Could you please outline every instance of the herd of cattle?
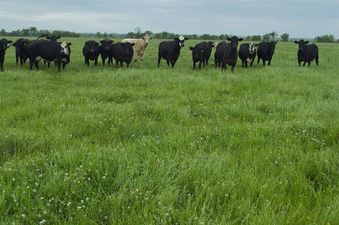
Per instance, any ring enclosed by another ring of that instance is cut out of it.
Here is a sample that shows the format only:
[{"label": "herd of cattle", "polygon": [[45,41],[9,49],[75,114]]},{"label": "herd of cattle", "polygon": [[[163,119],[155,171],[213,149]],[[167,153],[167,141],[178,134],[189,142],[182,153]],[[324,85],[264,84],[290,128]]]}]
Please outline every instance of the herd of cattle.
[{"label": "herd of cattle", "polygon": [[[244,39],[234,36],[225,41],[219,42],[216,46],[212,41],[199,43],[192,47],[188,48],[192,51],[193,69],[198,64],[199,69],[203,66],[207,65],[213,49],[215,46],[215,66],[226,71],[227,65],[231,66],[232,73],[236,65],[238,56],[241,59],[242,67],[252,66],[256,56],[258,65],[262,59],[264,67],[267,61],[270,66],[277,41],[265,42],[260,42],[259,44],[247,43],[241,44],[238,52],[238,43]],[[51,62],[54,62],[59,71],[66,66],[70,62],[71,50],[71,43],[67,42],[59,42],[60,36],[41,35],[37,40],[30,41],[24,38],[20,38],[15,42],[5,39],[0,39],[0,68],[2,72],[6,51],[9,47],[14,46],[16,51],[16,63],[22,66],[28,59],[31,71],[34,65],[39,70],[39,61],[43,60],[45,64],[47,63],[49,68]],[[85,64],[89,66],[90,61],[94,61],[94,65],[97,65],[99,56],[101,56],[102,63],[105,67],[106,59],[108,64],[113,64],[113,59],[116,61],[116,65],[122,67],[125,62],[128,68],[133,58],[144,60],[145,50],[151,38],[149,35],[145,35],[142,39],[125,39],[120,42],[115,42],[109,39],[106,39],[99,42],[92,40],[86,41],[83,48],[83,55],[85,60]],[[161,59],[165,59],[168,66],[174,67],[179,57],[181,48],[185,46],[185,42],[188,38],[181,36],[172,40],[161,42],[158,49],[158,68],[160,65]],[[294,42],[299,45],[297,56],[299,67],[303,61],[303,67],[307,62],[309,67],[313,59],[318,66],[319,61],[318,48],[315,44],[308,45],[308,41],[301,40]]]}]

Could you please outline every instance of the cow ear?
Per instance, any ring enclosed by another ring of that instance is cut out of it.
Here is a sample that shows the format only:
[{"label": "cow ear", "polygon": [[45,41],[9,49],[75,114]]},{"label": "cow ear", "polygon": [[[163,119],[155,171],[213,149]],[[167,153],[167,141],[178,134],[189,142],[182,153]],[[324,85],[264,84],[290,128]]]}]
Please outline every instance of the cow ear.
[{"label": "cow ear", "polygon": [[134,43],[130,43],[131,46],[134,46],[136,44]]},{"label": "cow ear", "polygon": [[228,37],[227,40],[230,41],[231,41],[231,38]]},{"label": "cow ear", "polygon": [[297,44],[299,44],[299,41],[293,41]]},{"label": "cow ear", "polygon": [[13,41],[9,40],[8,43],[13,43]]},{"label": "cow ear", "polygon": [[62,36],[57,36],[56,39],[60,39],[61,37]]},{"label": "cow ear", "polygon": [[185,37],[185,40],[189,40],[189,38]]},{"label": "cow ear", "polygon": [[13,46],[16,47],[16,43],[17,42],[13,43]]},{"label": "cow ear", "polygon": [[238,41],[243,41],[243,38],[239,38]]},{"label": "cow ear", "polygon": [[73,44],[71,42],[67,42],[67,45],[70,46]]},{"label": "cow ear", "polygon": [[310,41],[305,41],[305,44],[308,44],[309,42]]},{"label": "cow ear", "polygon": [[189,48],[192,52],[194,49],[194,47],[189,47]]},{"label": "cow ear", "polygon": [[106,40],[101,40],[100,43],[102,43]]}]

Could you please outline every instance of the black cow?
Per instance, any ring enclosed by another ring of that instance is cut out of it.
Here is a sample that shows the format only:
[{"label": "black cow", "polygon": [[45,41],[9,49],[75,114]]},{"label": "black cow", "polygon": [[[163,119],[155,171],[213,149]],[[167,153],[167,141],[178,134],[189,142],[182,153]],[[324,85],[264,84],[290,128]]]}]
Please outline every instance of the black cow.
[{"label": "black cow", "polygon": [[297,53],[298,61],[298,65],[301,66],[301,62],[305,62],[303,64],[303,66],[305,66],[307,62],[309,67],[311,65],[311,61],[315,60],[318,67],[319,63],[318,46],[314,44],[308,45],[308,41],[301,40],[299,41],[295,41],[295,43],[299,45],[299,48]]},{"label": "black cow", "polygon": [[44,37],[48,40],[58,42],[56,41],[62,37],[59,35],[53,35],[55,34],[50,35],[46,34],[43,34],[39,36],[38,39],[38,40]]},{"label": "black cow", "polygon": [[211,53],[213,46],[214,48],[214,43],[211,41],[207,42],[203,42],[199,43],[194,47],[190,47],[191,52],[192,51],[193,69],[197,68],[196,67],[196,63],[199,62],[199,70],[201,67],[201,65],[206,66],[204,65],[208,65],[208,63]]},{"label": "black cow", "polygon": [[96,66],[98,61],[99,53],[100,55],[99,43],[93,40],[89,40],[88,42],[87,40],[83,48],[83,54],[85,58],[85,64],[89,66],[89,61],[91,60],[93,61],[94,59],[94,65]]},{"label": "black cow", "polygon": [[158,55],[158,68],[160,65],[161,58],[163,58],[167,61],[167,65],[170,66],[171,63],[172,68],[173,68],[180,54],[180,51],[183,46],[184,48],[184,41],[189,39],[182,36],[178,37],[180,38],[174,38],[174,40],[170,41],[164,41],[159,44]]},{"label": "black cow", "polygon": [[5,58],[6,51],[10,46],[7,45],[14,42],[11,41],[6,39],[1,39],[0,42],[0,70],[3,71],[3,66]]},{"label": "black cow", "polygon": [[260,63],[260,59],[262,59],[263,63],[263,66],[265,66],[267,60],[269,66],[271,65],[271,61],[274,54],[276,43],[277,45],[277,41],[272,41],[270,42],[263,42],[259,43],[257,51],[258,61],[257,65],[258,64]]},{"label": "black cow", "polygon": [[120,42],[116,42],[118,43],[114,43],[112,49],[112,54],[113,56],[116,61],[116,65],[117,67],[120,62],[120,66],[123,67],[123,66],[124,61],[127,65],[128,68],[132,60],[134,52],[133,47],[136,44],[127,42],[126,43]]},{"label": "black cow", "polygon": [[66,65],[69,61],[70,53],[70,49],[71,43],[63,42],[57,42],[46,40],[38,40],[30,43],[25,49],[25,51],[29,58],[30,64],[30,70],[34,69],[33,68],[34,63],[37,70],[38,69],[39,71],[39,61],[42,59],[48,62],[50,62],[54,61],[58,67],[58,71],[60,71],[61,67],[64,69]]},{"label": "black cow", "polygon": [[248,65],[248,63],[250,63],[250,67],[252,67],[254,61],[257,53],[256,51],[257,51],[256,49],[258,45],[259,44],[252,44],[254,43],[249,44],[247,43],[243,43],[245,44],[241,44],[239,50],[239,57],[242,61],[242,67],[247,67]]},{"label": "black cow", "polygon": [[21,38],[17,40],[13,45],[15,47],[16,51],[16,62],[17,66],[20,60],[20,65],[23,66],[23,64],[27,61],[28,57],[28,56],[24,50],[24,49],[30,42],[29,40],[24,38]]},{"label": "black cow", "polygon": [[106,39],[99,42],[101,43],[100,47],[100,53],[102,60],[103,66],[105,66],[105,62],[108,57],[108,65],[113,64],[112,48],[113,46],[114,41],[113,41],[109,39]]},{"label": "black cow", "polygon": [[215,56],[215,63],[216,67],[222,68],[222,70],[226,70],[227,68],[227,64],[231,66],[232,66],[231,70],[233,73],[237,62],[238,54],[237,50],[238,42],[243,40],[243,38],[239,38],[235,36],[232,37],[227,40],[231,42],[230,43],[222,42],[219,43],[216,49]]}]

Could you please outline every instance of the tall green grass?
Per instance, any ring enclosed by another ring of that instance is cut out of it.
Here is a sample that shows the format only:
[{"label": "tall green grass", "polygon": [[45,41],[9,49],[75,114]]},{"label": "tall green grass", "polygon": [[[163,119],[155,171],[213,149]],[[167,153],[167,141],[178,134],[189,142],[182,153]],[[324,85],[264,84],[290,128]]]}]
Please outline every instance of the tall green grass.
[{"label": "tall green grass", "polygon": [[159,69],[156,65],[158,40],[153,40],[147,49],[144,62],[133,63],[129,69],[125,68],[85,66],[81,51],[85,39],[73,39],[71,64],[62,72],[58,73],[56,68],[41,67],[40,71],[29,71],[27,64],[23,69],[14,64],[14,49],[9,49],[5,64],[6,69],[0,76],[0,224],[247,224],[339,224],[339,83],[338,72],[339,44],[320,44],[320,66],[298,67],[296,57],[297,45],[290,43],[278,43],[271,67],[256,66],[245,69],[238,66],[233,74],[230,70],[223,72],[214,68],[211,61],[207,69],[193,71],[189,46],[193,46],[197,41],[188,41],[174,69],[168,69],[164,61]]}]

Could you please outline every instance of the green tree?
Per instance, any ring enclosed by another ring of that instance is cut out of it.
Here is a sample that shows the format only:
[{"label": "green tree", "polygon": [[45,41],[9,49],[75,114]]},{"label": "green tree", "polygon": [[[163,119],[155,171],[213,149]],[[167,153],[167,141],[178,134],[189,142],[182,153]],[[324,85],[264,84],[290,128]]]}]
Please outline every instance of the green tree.
[{"label": "green tree", "polygon": [[281,33],[280,39],[281,37],[281,41],[286,42],[288,42],[289,38],[289,34],[287,33],[283,33],[282,35]]}]

